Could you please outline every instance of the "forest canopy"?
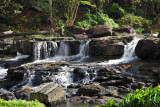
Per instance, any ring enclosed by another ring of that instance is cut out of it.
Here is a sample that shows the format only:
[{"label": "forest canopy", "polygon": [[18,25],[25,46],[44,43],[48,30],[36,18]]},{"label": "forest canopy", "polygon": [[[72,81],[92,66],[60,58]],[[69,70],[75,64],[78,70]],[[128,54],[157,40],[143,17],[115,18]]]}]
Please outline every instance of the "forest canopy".
[{"label": "forest canopy", "polygon": [[[3,31],[9,29],[19,31],[19,32],[27,30],[38,30],[45,29],[50,27],[57,28],[62,28],[65,26],[77,25],[82,27],[89,28],[95,25],[103,24],[107,24],[112,26],[114,28],[120,26],[124,24],[129,24],[129,25],[137,28],[140,27],[151,27],[157,24],[158,19],[160,15],[160,0],[4,0],[0,2],[0,30]],[[132,21],[133,19],[137,21]]]}]

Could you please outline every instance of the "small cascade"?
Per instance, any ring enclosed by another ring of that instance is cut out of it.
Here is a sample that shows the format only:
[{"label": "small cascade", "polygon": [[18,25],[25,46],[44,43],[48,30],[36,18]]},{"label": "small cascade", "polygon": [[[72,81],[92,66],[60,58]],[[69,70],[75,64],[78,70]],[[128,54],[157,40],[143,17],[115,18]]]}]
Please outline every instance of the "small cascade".
[{"label": "small cascade", "polygon": [[82,41],[80,46],[79,55],[88,56],[89,54],[89,46],[90,40],[86,41]]},{"label": "small cascade", "polygon": [[138,42],[141,38],[139,38],[135,37],[131,42],[126,45],[125,44],[124,54],[123,55],[120,59],[110,60],[107,62],[103,62],[99,64],[104,65],[109,65],[114,64],[127,63],[138,59],[139,58],[135,55],[134,51],[135,53],[135,48]]},{"label": "small cascade", "polygon": [[24,55],[18,52],[17,51],[17,56],[15,58],[7,59],[7,61],[16,61],[27,58],[31,55]]},{"label": "small cascade", "polygon": [[9,69],[5,69],[1,67],[0,68],[0,80],[3,79],[4,79],[4,78],[7,74],[7,70]]},{"label": "small cascade", "polygon": [[[58,48],[57,42],[40,42],[34,43],[34,60],[41,60],[43,62],[49,62],[66,61],[73,61],[80,62],[82,61],[89,56],[89,46],[90,40],[86,41],[80,41],[79,49],[79,53],[76,55],[74,55],[70,56],[70,48],[71,48],[69,44],[69,42],[74,42],[72,41],[61,41],[59,45],[59,46]],[[40,59],[44,59],[43,61]]]},{"label": "small cascade", "polygon": [[58,47],[57,43],[52,41],[48,42],[40,42],[34,43],[33,49],[35,50],[33,51],[34,53],[33,52],[34,58],[35,60],[39,59],[37,60],[48,58],[53,56],[57,53]]},{"label": "small cascade", "polygon": [[63,56],[69,56],[69,47],[68,42],[64,41],[60,42],[60,47],[59,48],[58,55]]}]

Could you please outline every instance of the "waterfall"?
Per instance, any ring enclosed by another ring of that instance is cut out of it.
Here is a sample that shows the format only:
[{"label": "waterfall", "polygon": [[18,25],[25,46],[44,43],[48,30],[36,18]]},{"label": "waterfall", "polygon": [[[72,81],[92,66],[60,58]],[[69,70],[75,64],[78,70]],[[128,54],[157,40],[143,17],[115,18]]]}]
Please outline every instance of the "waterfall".
[{"label": "waterfall", "polygon": [[60,42],[60,47],[59,48],[58,55],[63,56],[69,56],[69,47],[68,42],[64,41]]},{"label": "waterfall", "polygon": [[[34,49],[33,47],[34,51],[33,50],[34,54],[34,59],[36,60],[40,60],[40,61],[37,62],[49,62],[66,61],[73,61],[80,62],[82,61],[89,56],[89,46],[90,40],[87,41],[80,41],[79,49],[79,53],[76,55],[74,55],[70,56],[70,49],[71,47],[69,46],[69,42],[73,42],[71,41],[61,41],[59,45],[59,49],[57,43],[58,42],[40,42],[34,43]],[[43,60],[40,59],[45,59]]]},{"label": "waterfall", "polygon": [[135,52],[135,48],[138,42],[141,38],[140,38],[134,37],[136,38],[132,38],[134,39],[129,43],[126,45],[125,44],[124,53],[123,55],[120,59],[110,60],[107,62],[103,62],[99,64],[101,65],[110,65],[114,64],[127,63],[138,59],[139,58],[135,55],[134,50]]},{"label": "waterfall", "polygon": [[34,43],[33,48],[34,50],[33,51],[34,59],[36,60],[39,59],[37,60],[48,58],[53,56],[57,53],[58,47],[57,43],[55,42],[49,41],[51,42],[40,42]]}]

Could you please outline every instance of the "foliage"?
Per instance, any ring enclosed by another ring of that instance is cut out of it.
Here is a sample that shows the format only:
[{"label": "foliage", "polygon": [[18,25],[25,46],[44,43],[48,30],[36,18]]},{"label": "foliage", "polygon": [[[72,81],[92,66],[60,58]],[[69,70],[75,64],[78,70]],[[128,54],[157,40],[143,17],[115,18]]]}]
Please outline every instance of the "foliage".
[{"label": "foliage", "polygon": [[[151,85],[146,91],[144,88],[138,89],[135,90],[137,91],[132,91],[132,92],[124,96],[124,97],[121,101],[121,103],[117,106],[120,107],[159,107],[160,103],[160,85],[158,86],[154,88],[153,89]],[[101,106],[105,107],[112,106],[114,105],[112,104],[117,105],[116,103],[112,101],[108,101],[107,103],[99,106],[95,106],[98,107],[103,107]]]},{"label": "foliage", "polygon": [[140,27],[136,28],[136,33],[138,34],[142,34],[142,32],[144,29]]},{"label": "foliage", "polygon": [[77,22],[77,26],[80,26],[86,28],[91,28],[92,26],[99,25],[109,25],[113,28],[115,28],[119,27],[118,24],[117,24],[112,20],[114,19],[109,18],[109,16],[107,14],[99,13],[94,14],[90,13],[90,11],[86,13],[81,20]]},{"label": "foliage", "polygon": [[118,18],[124,16],[125,12],[125,10],[118,5],[119,4],[114,2],[110,7],[110,12],[114,18]]},{"label": "foliage", "polygon": [[81,1],[81,5],[87,5],[93,7],[91,8],[96,8],[96,5],[92,5],[91,2],[87,1]]},{"label": "foliage", "polygon": [[150,25],[151,25],[152,22],[150,20],[146,20],[146,19],[140,16],[136,16],[132,14],[128,14],[124,16],[121,18],[121,23],[127,25],[129,25],[136,28],[141,27],[146,27]]},{"label": "foliage", "polygon": [[111,107],[114,106],[112,107],[117,106],[119,105],[113,101],[115,100],[110,99],[105,103],[107,104],[103,104],[99,106],[94,106],[97,107]]},{"label": "foliage", "polygon": [[11,100],[7,101],[2,99],[0,99],[0,107],[44,107],[46,106],[38,101],[39,100],[32,101],[18,100]]}]

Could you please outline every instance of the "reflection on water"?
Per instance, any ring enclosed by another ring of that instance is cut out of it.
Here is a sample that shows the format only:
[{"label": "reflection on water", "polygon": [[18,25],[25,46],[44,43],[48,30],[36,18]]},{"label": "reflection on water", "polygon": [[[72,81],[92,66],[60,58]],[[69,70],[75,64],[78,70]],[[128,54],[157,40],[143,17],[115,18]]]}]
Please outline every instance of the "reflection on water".
[{"label": "reflection on water", "polygon": [[93,107],[96,106],[92,104],[88,104],[86,103],[87,104],[81,103],[72,103],[68,102],[67,104],[59,106],[55,106],[58,107]]}]

